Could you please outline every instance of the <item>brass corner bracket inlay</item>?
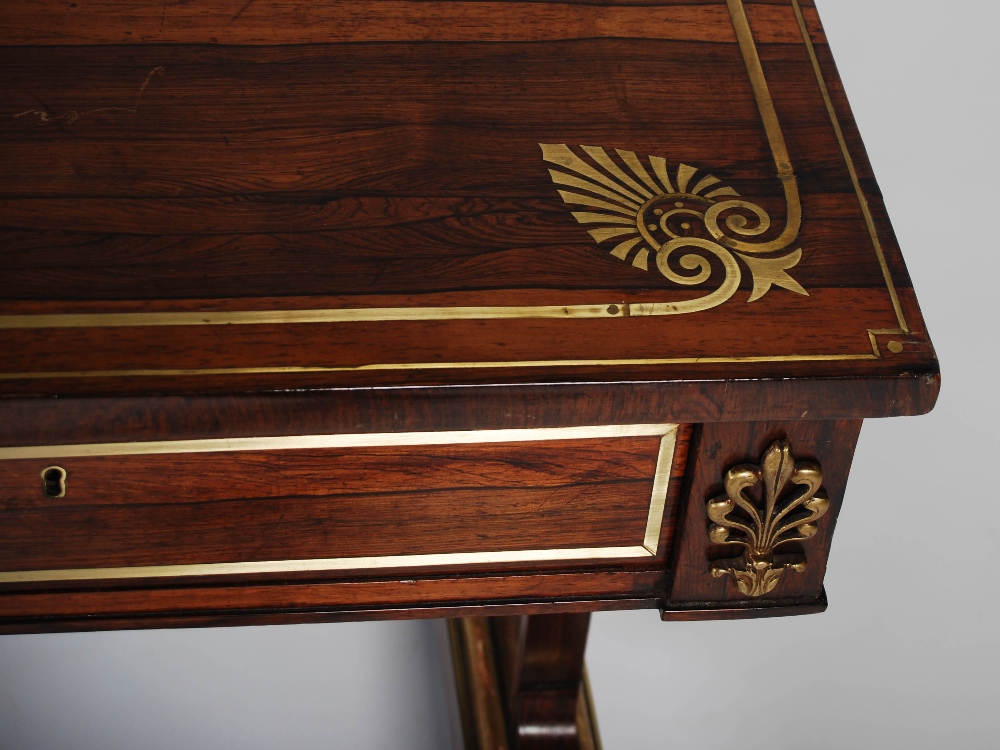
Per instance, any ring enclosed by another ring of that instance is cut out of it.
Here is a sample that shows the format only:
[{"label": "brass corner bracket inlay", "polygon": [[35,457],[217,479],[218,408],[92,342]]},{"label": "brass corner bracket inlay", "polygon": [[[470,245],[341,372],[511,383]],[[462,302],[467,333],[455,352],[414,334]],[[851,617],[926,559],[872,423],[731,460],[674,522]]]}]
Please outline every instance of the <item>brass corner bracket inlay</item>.
[{"label": "brass corner bracket inlay", "polygon": [[[817,463],[809,461],[795,462],[788,440],[779,440],[771,444],[764,452],[760,465],[741,464],[729,469],[724,478],[725,494],[710,500],[706,511],[713,524],[709,530],[709,540],[715,544],[735,544],[743,547],[743,554],[737,558],[714,560],[711,565],[712,577],[731,576],[741,594],[756,597],[773,591],[787,568],[800,572],[806,569],[806,558],[800,554],[775,554],[775,549],[782,544],[811,538],[817,531],[816,521],[828,511],[829,499],[820,489],[823,479],[821,467]],[[747,496],[746,491],[763,481],[763,505]]]},{"label": "brass corner bracket inlay", "polygon": [[690,287],[708,282],[713,275],[713,257],[725,272],[716,289],[697,298],[640,306],[642,315],[674,315],[711,309],[729,300],[740,286],[742,262],[750,271],[754,287],[747,302],[758,300],[774,285],[808,297],[807,291],[787,272],[801,260],[802,249],[788,250],[798,236],[802,222],[802,207],[797,181],[742,0],[726,0],[785,199],[786,215],[782,231],[770,239],[763,239],[772,226],[770,216],[762,206],[742,198],[736,190],[710,174],[700,174],[696,167],[680,163],[672,176],[663,156],[648,155],[648,169],[634,151],[615,149],[617,160],[601,147],[581,145],[586,160],[565,144],[540,144],[544,160],[566,171],[549,169],[554,184],[574,189],[558,191],[564,202],[584,208],[572,213],[578,223],[595,227],[588,232],[597,243],[615,241],[610,255],[647,271],[651,258],[657,270],[671,283]]},{"label": "brass corner bracket inlay", "polygon": [[[564,144],[543,144],[543,157],[562,170],[550,170],[557,185],[584,191],[566,203],[581,207],[580,214],[612,217],[605,225],[591,224],[591,234],[599,244],[614,241],[612,256],[648,269],[651,254],[658,271],[662,248],[665,264],[683,286],[697,285],[715,256],[726,274],[718,289],[703,296],[671,302],[634,302],[623,299],[601,299],[589,304],[559,305],[546,299],[536,305],[420,306],[408,307],[184,311],[15,313],[0,315],[0,329],[93,328],[171,326],[275,325],[413,320],[578,319],[619,319],[687,313],[717,307],[736,293],[742,263],[751,271],[754,288],[748,301],[756,300],[775,285],[806,295],[805,289],[787,272],[800,261],[800,250],[786,251],[797,239],[803,218],[799,187],[742,0],[725,0],[773,159],[776,177],[784,193],[786,212],[783,229],[774,240],[756,242],[767,230],[762,219],[766,214],[760,206],[719,208],[741,197],[711,175],[699,175],[696,168],[682,164],[668,169],[663,157],[649,156],[645,167],[634,151],[617,150],[617,160],[597,146],[582,147],[593,165]],[[878,234],[798,0],[790,0],[806,51],[858,201],[895,314],[897,328],[866,327],[871,351],[737,355],[628,358],[599,358],[339,363],[174,368],[154,367],[81,371],[52,370],[0,372],[0,381],[23,380],[212,376],[418,370],[423,371],[503,368],[600,367],[781,362],[865,361],[884,358],[876,336],[893,335],[883,348],[892,356],[908,350],[908,340],[926,340],[912,336]],[[676,213],[663,221],[677,237],[660,230],[660,220],[679,203],[692,210],[695,223]],[[671,191],[692,196],[690,204],[678,198],[662,208],[655,203],[667,201]],[[575,169],[567,160],[578,160],[603,178]],[[642,225],[655,242],[646,242],[639,218],[647,212],[654,218]],[[666,253],[667,238],[695,244],[675,245]],[[717,232],[715,236],[706,222],[710,208]],[[613,162],[614,171],[601,166],[597,157]],[[595,202],[602,201],[620,210],[611,211]],[[638,195],[629,184],[641,186]],[[695,252],[674,252],[685,247]],[[607,188],[606,179],[618,186]]]},{"label": "brass corner bracket inlay", "polygon": [[727,301],[737,291],[741,278],[740,260],[749,270],[754,281],[749,303],[761,298],[773,285],[807,296],[806,290],[786,272],[801,260],[801,249],[784,252],[799,234],[801,207],[794,176],[786,163],[787,174],[778,173],[785,185],[787,216],[781,235],[769,240],[758,239],[771,228],[771,218],[762,206],[740,197],[739,193],[716,177],[683,163],[672,170],[661,156],[648,156],[649,170],[633,151],[615,150],[621,165],[600,146],[580,146],[591,161],[587,161],[565,144],[540,144],[544,159],[566,171],[549,169],[554,184],[574,189],[558,191],[564,202],[585,209],[571,212],[578,223],[595,227],[587,230],[596,243],[614,242],[609,255],[647,272],[651,262],[665,279],[682,287],[705,283],[713,276],[712,257],[720,264],[726,274],[715,290],[693,299],[651,305],[657,310],[642,310],[642,314],[681,314],[710,309]]}]

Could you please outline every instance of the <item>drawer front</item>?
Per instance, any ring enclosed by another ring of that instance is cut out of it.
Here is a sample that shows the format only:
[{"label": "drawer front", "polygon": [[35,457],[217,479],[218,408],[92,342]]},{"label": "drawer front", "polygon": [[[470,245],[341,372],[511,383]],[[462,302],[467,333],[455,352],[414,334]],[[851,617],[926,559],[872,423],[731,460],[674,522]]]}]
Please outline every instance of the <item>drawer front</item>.
[{"label": "drawer front", "polygon": [[552,561],[583,561],[663,557],[663,518],[674,515],[666,499],[678,427],[672,424],[455,432],[355,434],[9,448],[0,449],[0,583],[256,574],[475,566]]}]

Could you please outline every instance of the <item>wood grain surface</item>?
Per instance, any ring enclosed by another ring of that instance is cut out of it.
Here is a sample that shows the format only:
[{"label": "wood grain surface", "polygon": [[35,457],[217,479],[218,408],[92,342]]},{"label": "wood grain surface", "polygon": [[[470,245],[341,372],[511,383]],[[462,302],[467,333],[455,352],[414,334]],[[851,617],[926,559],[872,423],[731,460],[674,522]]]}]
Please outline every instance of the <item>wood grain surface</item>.
[{"label": "wood grain surface", "polygon": [[[925,413],[934,407],[940,371],[905,265],[813,4],[806,0],[427,1],[159,0],[7,0],[0,13],[0,446],[430,430],[471,430],[665,422],[683,424],[656,558],[499,565],[458,570],[298,573],[217,579],[9,584],[0,589],[0,632],[294,622],[405,617],[561,614],[614,608],[659,607],[665,619],[698,619],[822,611],[825,560],[862,418]],[[639,544],[656,449],[637,439],[615,446],[530,447],[244,455],[223,463],[212,457],[172,456],[66,460],[69,493],[46,499],[35,462],[0,464],[0,559],[9,568],[152,564],[514,548]],[[773,241],[792,220],[787,183],[791,173],[801,202],[802,225],[787,252],[802,251],[790,274],[808,295],[774,285],[758,300],[747,262],[731,299],[684,315],[640,316],[643,306],[702,298],[729,277],[723,263],[708,257],[704,281],[683,286],[611,256],[572,215],[543,159],[542,143],[598,146],[695,166],[767,211],[773,222],[758,238]],[[710,578],[704,504],[732,464],[753,460],[776,437],[788,437],[797,456],[821,462],[833,507],[804,548],[810,565],[760,601],[744,602],[726,580]],[[583,305],[593,317],[462,317],[454,308],[561,310]],[[344,320],[344,310],[439,310],[437,314]],[[236,318],[270,311],[308,322]],[[753,43],[740,30],[742,6]]]},{"label": "wood grain surface", "polygon": [[[406,0],[344,0],[319,4],[302,4],[293,0],[215,0],[192,7],[183,2],[77,2],[11,0],[0,11],[0,22],[6,28],[5,43],[13,45],[73,45],[163,43],[251,45],[284,45],[354,43],[388,41],[442,42],[469,41],[550,41],[575,38],[614,37],[734,42],[725,6],[705,0],[663,0],[632,2],[592,2],[575,0],[543,3],[532,0],[508,2],[414,2]],[[761,41],[797,43],[798,29],[788,6],[766,1],[752,5],[752,16],[762,29]],[[815,14],[809,13],[814,31],[821,33]]]},{"label": "wood grain surface", "polygon": [[[0,60],[5,98],[0,118],[0,315],[475,306],[598,305],[681,300],[703,295],[721,281],[720,267],[702,285],[680,289],[607,255],[574,220],[552,183],[538,143],[590,144],[662,156],[709,171],[764,207],[781,226],[786,211],[769,141],[726,2],[590,3],[396,1],[311,4],[261,0],[207,3],[9,2],[0,11]],[[805,2],[803,15],[886,257],[882,268],[790,0],[746,3],[747,15],[802,196],[801,261],[793,272],[810,296],[776,288],[751,304],[749,273],[730,302],[691,315],[587,320],[439,320],[309,324],[36,328],[0,327],[0,392],[28,395],[105,395],[332,387],[559,382],[669,381],[688,378],[903,377],[909,403],[933,404],[936,360],[813,7]],[[868,335],[897,328],[904,317],[908,332]],[[886,273],[900,296],[897,315]]]},{"label": "wood grain surface", "polygon": [[581,689],[584,672],[584,655],[590,620],[590,613],[562,613],[556,614],[491,618],[495,658],[499,668],[510,747],[519,750],[586,750],[593,747],[593,737],[587,736],[591,727],[579,725],[580,701],[584,699]]},{"label": "wood grain surface", "polygon": [[[0,465],[0,565],[2,571],[260,561],[596,547],[642,546],[650,504],[659,437],[464,446],[195,454],[2,461]],[[40,470],[56,462],[68,472],[65,497],[45,497]]]},{"label": "wood grain surface", "polygon": [[492,573],[429,577],[387,578],[379,580],[347,579],[317,582],[284,581],[265,584],[188,585],[165,588],[97,586],[43,590],[5,591],[0,598],[0,633],[214,626],[355,620],[482,616],[654,608],[662,594],[662,569],[624,570],[604,565],[576,572]]}]

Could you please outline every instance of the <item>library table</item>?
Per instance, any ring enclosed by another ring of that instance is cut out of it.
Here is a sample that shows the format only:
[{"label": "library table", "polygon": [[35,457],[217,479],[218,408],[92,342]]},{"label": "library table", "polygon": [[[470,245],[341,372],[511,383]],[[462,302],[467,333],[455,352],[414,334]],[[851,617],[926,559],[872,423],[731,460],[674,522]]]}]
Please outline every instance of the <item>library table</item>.
[{"label": "library table", "polygon": [[938,396],[938,364],[815,9],[809,0],[460,1],[138,0],[4,0],[0,13],[0,633],[450,617],[452,640],[469,747],[566,748],[596,746],[582,675],[590,611],[653,608],[665,621],[820,613],[826,561],[862,419],[926,413]]}]

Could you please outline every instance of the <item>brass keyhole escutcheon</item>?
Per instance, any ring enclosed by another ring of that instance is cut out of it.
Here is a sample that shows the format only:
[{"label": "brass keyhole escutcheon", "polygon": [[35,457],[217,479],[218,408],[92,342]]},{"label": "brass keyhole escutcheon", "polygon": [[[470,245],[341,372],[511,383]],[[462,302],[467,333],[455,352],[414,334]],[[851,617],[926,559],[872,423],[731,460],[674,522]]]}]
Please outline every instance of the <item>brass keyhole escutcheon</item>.
[{"label": "brass keyhole escutcheon", "polygon": [[66,470],[58,466],[51,466],[42,470],[41,475],[44,493],[47,497],[56,498],[60,498],[64,496],[66,492],[66,482],[67,474]]}]

